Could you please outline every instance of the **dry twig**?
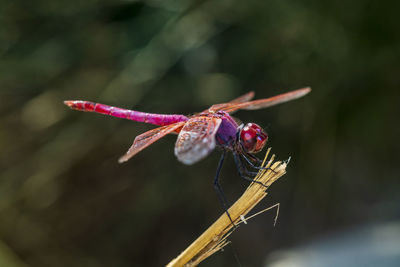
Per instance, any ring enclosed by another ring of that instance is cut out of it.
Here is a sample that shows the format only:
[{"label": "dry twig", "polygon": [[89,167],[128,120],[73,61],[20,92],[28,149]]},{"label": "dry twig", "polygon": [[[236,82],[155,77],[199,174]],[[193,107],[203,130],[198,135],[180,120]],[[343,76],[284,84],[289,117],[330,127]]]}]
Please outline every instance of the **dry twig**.
[{"label": "dry twig", "polygon": [[[232,232],[233,225],[225,213],[213,224],[185,250],[177,257],[168,264],[167,267],[176,267],[181,266],[190,267],[198,265],[202,261],[227,245],[230,242],[226,239]],[[257,183],[252,183],[243,194],[228,210],[235,225],[238,225],[243,222],[247,222],[245,217],[267,194],[266,189],[279,178],[286,173],[286,162],[273,162],[275,155],[271,156],[270,160],[265,163],[270,151],[270,147],[267,152],[262,166],[266,168],[265,170],[261,170],[254,179],[266,185],[266,188]]]}]

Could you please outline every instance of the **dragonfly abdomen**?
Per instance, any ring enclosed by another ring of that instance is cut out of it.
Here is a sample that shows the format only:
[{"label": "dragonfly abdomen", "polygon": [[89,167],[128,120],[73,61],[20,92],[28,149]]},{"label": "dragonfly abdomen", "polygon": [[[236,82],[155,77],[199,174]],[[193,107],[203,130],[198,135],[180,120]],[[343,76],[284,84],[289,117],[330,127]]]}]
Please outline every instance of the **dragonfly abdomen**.
[{"label": "dragonfly abdomen", "polygon": [[72,109],[81,111],[92,112],[135,121],[148,123],[163,126],[179,122],[188,120],[187,116],[176,114],[157,114],[149,113],[126,109],[110,106],[104,104],[96,103],[88,101],[75,100],[65,101],[63,102]]}]

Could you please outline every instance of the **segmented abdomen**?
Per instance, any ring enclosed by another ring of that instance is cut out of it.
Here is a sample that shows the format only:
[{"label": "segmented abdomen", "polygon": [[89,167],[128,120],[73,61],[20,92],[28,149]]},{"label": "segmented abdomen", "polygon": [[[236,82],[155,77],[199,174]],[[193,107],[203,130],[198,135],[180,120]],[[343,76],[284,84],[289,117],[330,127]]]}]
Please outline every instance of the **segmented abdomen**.
[{"label": "segmented abdomen", "polygon": [[125,119],[153,124],[163,126],[179,122],[188,120],[187,116],[176,114],[157,114],[149,113],[126,109],[110,106],[104,104],[96,103],[88,101],[75,100],[73,101],[64,101],[64,103],[73,109],[82,111],[99,113]]}]

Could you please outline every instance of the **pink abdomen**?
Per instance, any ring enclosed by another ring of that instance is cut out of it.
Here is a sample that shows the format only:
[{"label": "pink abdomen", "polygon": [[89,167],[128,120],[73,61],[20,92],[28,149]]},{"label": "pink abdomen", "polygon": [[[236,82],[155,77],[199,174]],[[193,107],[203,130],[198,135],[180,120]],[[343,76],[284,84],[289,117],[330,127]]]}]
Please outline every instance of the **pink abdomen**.
[{"label": "pink abdomen", "polygon": [[64,105],[65,104],[71,108],[77,110],[89,112],[93,112],[108,115],[115,117],[131,120],[135,121],[148,123],[162,126],[188,120],[187,116],[176,114],[159,114],[149,113],[131,110],[110,106],[98,103],[91,102],[89,101],[73,100],[71,101],[64,101]]}]

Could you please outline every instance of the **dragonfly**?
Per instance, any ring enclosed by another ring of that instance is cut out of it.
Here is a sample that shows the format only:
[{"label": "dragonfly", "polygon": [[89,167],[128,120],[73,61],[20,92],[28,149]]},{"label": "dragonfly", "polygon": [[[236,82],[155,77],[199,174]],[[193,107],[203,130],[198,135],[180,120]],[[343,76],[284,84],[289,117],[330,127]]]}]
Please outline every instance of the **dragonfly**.
[{"label": "dragonfly", "polygon": [[268,134],[256,123],[243,124],[230,115],[234,112],[240,110],[255,110],[269,107],[299,98],[311,92],[309,86],[265,99],[253,100],[255,92],[251,91],[229,102],[213,105],[204,111],[188,116],[177,114],[159,114],[136,111],[88,101],[76,100],[68,100],[63,103],[74,110],[98,113],[111,116],[160,126],[137,136],[128,151],[118,159],[120,163],[125,162],[155,142],[169,134],[178,134],[175,145],[174,152],[178,160],[184,164],[191,165],[201,160],[211,153],[217,146],[223,150],[214,179],[214,187],[225,211],[232,223],[231,218],[227,210],[227,202],[219,182],[219,176],[225,157],[226,152],[232,152],[236,167],[241,177],[255,183],[252,177],[256,173],[248,168],[259,169],[258,164],[262,161],[254,155],[262,150],[268,141]]}]

